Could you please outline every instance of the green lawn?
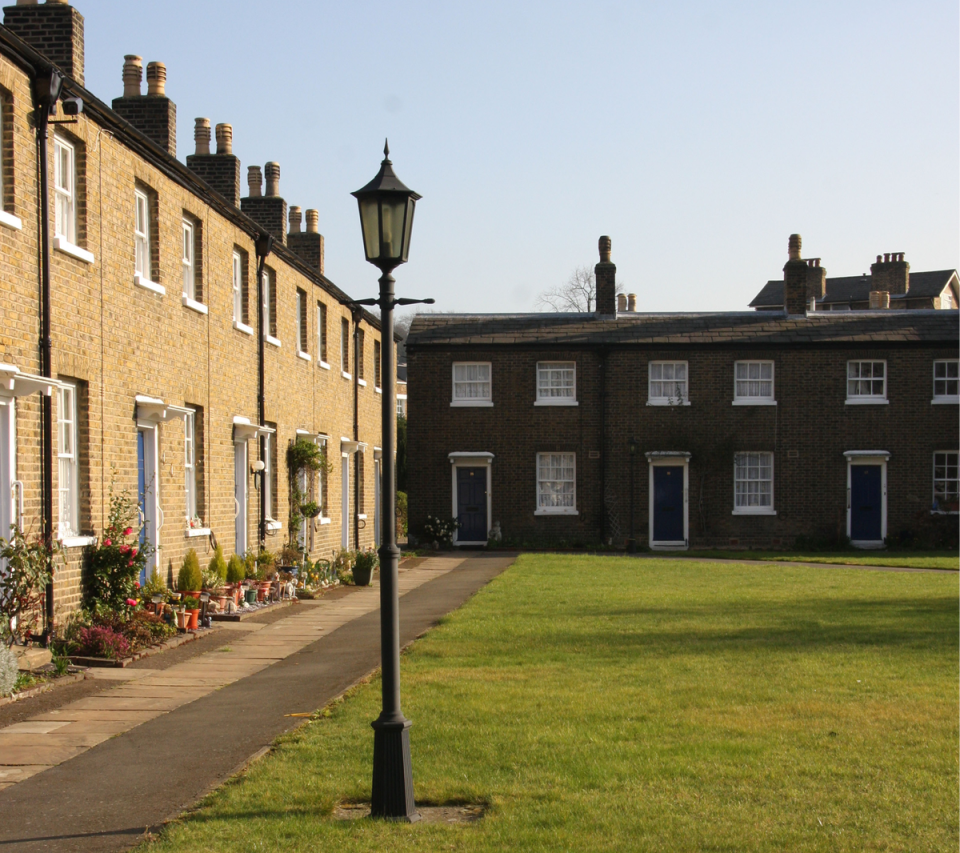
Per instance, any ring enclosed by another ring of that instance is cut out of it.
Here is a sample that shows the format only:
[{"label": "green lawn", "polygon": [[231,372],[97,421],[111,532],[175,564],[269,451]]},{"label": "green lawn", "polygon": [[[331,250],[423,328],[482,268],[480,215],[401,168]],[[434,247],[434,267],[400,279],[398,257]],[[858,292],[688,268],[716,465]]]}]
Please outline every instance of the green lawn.
[{"label": "green lawn", "polygon": [[765,551],[733,551],[717,549],[684,552],[683,556],[691,558],[714,558],[755,561],[798,562],[846,565],[862,565],[907,568],[960,570],[960,558],[956,552],[948,551],[918,551],[912,552],[879,550],[873,551],[803,552]]},{"label": "green lawn", "polygon": [[411,649],[403,661],[403,709],[414,722],[411,739],[418,802],[488,802],[491,810],[474,826],[402,825],[371,821],[338,822],[328,816],[336,801],[369,799],[373,719],[379,711],[379,682],[358,688],[215,794],[182,824],[173,825],[150,851],[541,851],[957,851],[958,841],[958,576],[612,558],[527,555]]}]

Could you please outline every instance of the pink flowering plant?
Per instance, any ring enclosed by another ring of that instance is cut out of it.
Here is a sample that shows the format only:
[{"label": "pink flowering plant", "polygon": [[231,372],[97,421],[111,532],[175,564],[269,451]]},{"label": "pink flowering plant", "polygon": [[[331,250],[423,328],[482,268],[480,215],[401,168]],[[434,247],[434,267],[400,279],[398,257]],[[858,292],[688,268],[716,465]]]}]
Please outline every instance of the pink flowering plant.
[{"label": "pink flowering plant", "polygon": [[108,522],[98,543],[88,548],[84,584],[84,606],[91,611],[102,609],[117,610],[137,607],[140,599],[139,577],[154,549],[150,543],[140,544],[141,523],[138,505],[127,489],[116,493],[111,482],[110,508]]}]

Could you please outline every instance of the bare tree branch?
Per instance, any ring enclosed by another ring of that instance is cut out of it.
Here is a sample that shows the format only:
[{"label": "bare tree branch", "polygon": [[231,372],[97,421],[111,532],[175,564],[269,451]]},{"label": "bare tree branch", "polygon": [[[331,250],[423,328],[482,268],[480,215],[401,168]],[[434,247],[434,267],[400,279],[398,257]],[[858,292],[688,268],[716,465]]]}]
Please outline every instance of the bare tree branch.
[{"label": "bare tree branch", "polygon": [[[535,305],[538,310],[556,312],[593,313],[596,295],[596,288],[594,270],[588,266],[578,266],[571,274],[566,283],[547,290],[538,295]],[[617,282],[616,293],[624,292],[622,283]]]}]

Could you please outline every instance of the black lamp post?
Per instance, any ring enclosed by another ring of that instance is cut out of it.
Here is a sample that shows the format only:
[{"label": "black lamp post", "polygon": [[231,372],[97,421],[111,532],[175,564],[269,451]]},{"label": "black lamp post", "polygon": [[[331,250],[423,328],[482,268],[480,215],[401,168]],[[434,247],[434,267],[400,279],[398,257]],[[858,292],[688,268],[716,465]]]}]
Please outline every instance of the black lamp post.
[{"label": "black lamp post", "polygon": [[630,456],[630,534],[626,544],[628,553],[634,553],[636,550],[635,521],[635,477],[636,457],[638,452],[639,442],[635,437],[628,440],[628,445]]},{"label": "black lamp post", "polygon": [[381,269],[379,299],[357,300],[356,305],[377,305],[381,308],[382,438],[384,463],[381,467],[383,517],[380,556],[381,580],[380,596],[381,619],[382,712],[372,726],[375,732],[371,816],[413,822],[420,819],[414,800],[409,734],[411,722],[403,716],[400,705],[399,668],[400,664],[398,575],[399,551],[396,542],[396,495],[394,455],[396,446],[395,401],[396,384],[393,343],[394,331],[393,310],[395,306],[424,302],[432,304],[434,300],[395,299],[393,269],[407,261],[415,204],[422,197],[402,184],[393,171],[386,143],[383,162],[377,176],[361,189],[351,194],[358,200],[366,260]]}]

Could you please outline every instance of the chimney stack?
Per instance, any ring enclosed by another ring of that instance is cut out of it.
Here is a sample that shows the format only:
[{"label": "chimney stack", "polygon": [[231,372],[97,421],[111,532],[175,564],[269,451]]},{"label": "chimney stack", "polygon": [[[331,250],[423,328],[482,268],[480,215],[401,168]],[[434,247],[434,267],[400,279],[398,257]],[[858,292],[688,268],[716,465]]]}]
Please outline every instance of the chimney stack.
[{"label": "chimney stack", "polygon": [[[289,248],[296,254],[309,266],[322,275],[324,274],[324,237],[319,233],[318,226],[319,215],[317,209],[306,209],[306,232],[300,232],[299,207],[291,207],[290,212],[290,232],[287,237]],[[294,217],[296,217],[296,229],[294,229]]]},{"label": "chimney stack", "polygon": [[788,247],[788,260],[783,269],[784,273],[784,308],[788,315],[805,315],[809,304],[807,294],[808,270],[812,269],[801,258],[802,241],[800,234],[793,234],[789,236]]},{"label": "chimney stack", "polygon": [[806,259],[807,268],[806,297],[808,306],[815,303],[825,297],[826,289],[826,269],[820,265],[821,258]]},{"label": "chimney stack", "polygon": [[215,130],[216,140],[216,154],[210,154],[210,120],[206,118],[196,118],[195,123],[196,152],[192,155],[187,155],[186,165],[199,177],[234,206],[239,208],[240,200],[240,179],[241,167],[239,159],[232,154],[232,124],[218,123]]},{"label": "chimney stack", "polygon": [[243,212],[259,223],[282,245],[287,246],[287,203],[279,194],[280,165],[272,160],[263,167],[266,175],[266,195],[260,196],[260,171],[258,167],[250,167],[248,174],[248,182],[250,186],[250,195],[240,200],[240,206]]},{"label": "chimney stack", "polygon": [[80,84],[84,85],[84,18],[78,11],[61,0],[49,1],[43,4],[22,3],[4,8],[4,26],[45,56],[68,76]]},{"label": "chimney stack", "polygon": [[146,97],[141,94],[140,81],[141,57],[127,54],[123,68],[124,95],[113,100],[112,107],[119,115],[172,156],[176,157],[176,105],[165,95],[166,69],[162,62],[148,62],[146,73],[148,88]]},{"label": "chimney stack", "polygon": [[600,261],[595,267],[596,297],[596,314],[600,317],[615,317],[617,311],[616,288],[616,266],[610,260],[612,242],[609,236],[601,236],[598,242]]},{"label": "chimney stack", "polygon": [[904,253],[887,253],[882,256],[878,255],[875,263],[871,265],[871,291],[887,291],[891,295],[906,295],[909,290],[909,276],[910,264],[904,260]]}]

